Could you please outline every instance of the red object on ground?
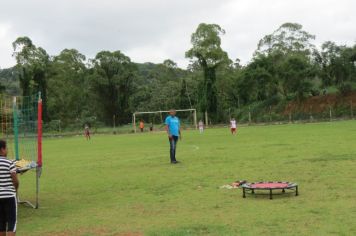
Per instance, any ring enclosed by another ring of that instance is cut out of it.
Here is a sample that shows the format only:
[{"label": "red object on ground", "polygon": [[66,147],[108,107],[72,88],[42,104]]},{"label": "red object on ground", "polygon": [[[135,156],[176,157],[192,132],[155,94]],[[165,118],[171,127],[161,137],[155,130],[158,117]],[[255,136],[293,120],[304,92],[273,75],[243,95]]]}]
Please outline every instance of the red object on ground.
[{"label": "red object on ground", "polygon": [[[248,183],[242,184],[243,196],[244,199],[246,197],[246,193],[256,194],[261,191],[268,191],[269,193],[270,199],[272,199],[273,191],[275,191],[280,192],[277,190],[283,190],[279,193],[282,194],[286,193],[286,189],[289,192],[294,191],[296,196],[298,196],[298,184],[290,182],[285,182],[279,181],[281,182],[258,182]],[[255,190],[259,191],[256,193]]]},{"label": "red object on ground", "polygon": [[256,189],[263,188],[286,188],[288,187],[288,183],[253,183],[255,184],[251,184],[251,187]]}]

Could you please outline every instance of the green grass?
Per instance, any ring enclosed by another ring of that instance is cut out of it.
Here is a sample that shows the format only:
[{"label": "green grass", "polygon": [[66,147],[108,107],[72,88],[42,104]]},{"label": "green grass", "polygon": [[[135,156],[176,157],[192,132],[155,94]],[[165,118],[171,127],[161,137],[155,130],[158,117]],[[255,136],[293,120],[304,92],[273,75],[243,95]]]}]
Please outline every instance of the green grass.
[{"label": "green grass", "polygon": [[[83,137],[57,138],[44,140],[44,167],[41,182],[41,209],[35,210],[20,205],[19,212],[18,235],[168,235],[172,236],[191,235],[356,235],[356,190],[355,186],[356,172],[356,121],[330,123],[243,127],[239,129],[237,136],[230,136],[228,129],[209,129],[202,136],[194,131],[184,132],[183,141],[178,144],[178,158],[182,163],[178,165],[169,165],[168,141],[164,133],[94,136],[90,142],[85,141]],[[219,186],[230,183],[238,179],[246,179],[250,181],[273,180],[296,181],[300,187],[300,197],[291,196],[275,197],[272,201],[265,196],[242,198],[241,189],[219,189]],[[21,176],[21,195],[30,197],[33,190],[28,182],[34,178],[33,172]]]}]

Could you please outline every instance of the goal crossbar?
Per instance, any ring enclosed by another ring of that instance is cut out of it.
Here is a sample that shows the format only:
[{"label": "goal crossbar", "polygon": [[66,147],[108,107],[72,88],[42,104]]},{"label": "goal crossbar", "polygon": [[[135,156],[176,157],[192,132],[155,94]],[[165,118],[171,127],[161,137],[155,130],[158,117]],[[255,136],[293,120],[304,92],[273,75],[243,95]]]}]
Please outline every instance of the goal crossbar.
[{"label": "goal crossbar", "polygon": [[[133,127],[135,134],[136,132],[136,115],[143,114],[150,114],[165,113],[169,113],[169,109],[168,111],[150,111],[138,112],[134,112],[133,115]],[[191,111],[194,113],[194,126],[197,130],[197,116],[196,109],[177,109],[176,112]]]}]

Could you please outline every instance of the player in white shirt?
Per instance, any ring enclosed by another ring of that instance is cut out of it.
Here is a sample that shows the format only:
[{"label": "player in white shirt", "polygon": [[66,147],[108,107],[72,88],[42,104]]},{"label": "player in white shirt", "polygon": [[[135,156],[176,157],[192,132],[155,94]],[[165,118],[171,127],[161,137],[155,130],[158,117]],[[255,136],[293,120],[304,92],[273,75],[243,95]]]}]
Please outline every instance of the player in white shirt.
[{"label": "player in white shirt", "polygon": [[235,118],[232,118],[230,121],[231,134],[232,133],[234,135],[236,135],[237,125]]},{"label": "player in white shirt", "polygon": [[204,124],[202,120],[201,119],[198,123],[199,131],[201,133],[203,133],[204,129]]}]

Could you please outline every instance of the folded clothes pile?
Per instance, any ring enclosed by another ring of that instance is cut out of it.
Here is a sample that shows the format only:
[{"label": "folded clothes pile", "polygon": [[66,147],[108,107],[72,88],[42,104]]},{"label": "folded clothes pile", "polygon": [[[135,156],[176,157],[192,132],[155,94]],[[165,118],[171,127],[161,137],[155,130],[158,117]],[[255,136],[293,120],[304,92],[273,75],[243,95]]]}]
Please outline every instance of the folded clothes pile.
[{"label": "folded clothes pile", "polygon": [[15,165],[17,169],[17,173],[23,173],[33,168],[36,168],[37,165],[36,162],[23,159],[19,160],[14,160]]},{"label": "folded clothes pile", "polygon": [[245,180],[240,180],[233,182],[233,183],[221,186],[219,187],[222,189],[231,189],[238,188],[243,184],[247,183],[247,181]]}]

